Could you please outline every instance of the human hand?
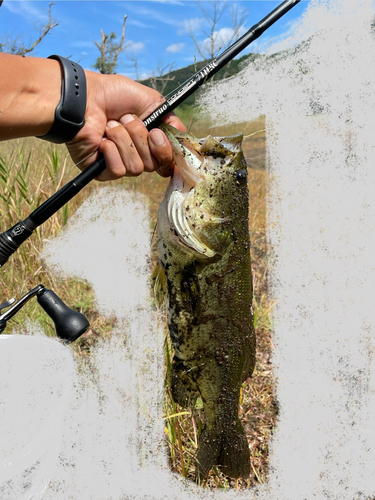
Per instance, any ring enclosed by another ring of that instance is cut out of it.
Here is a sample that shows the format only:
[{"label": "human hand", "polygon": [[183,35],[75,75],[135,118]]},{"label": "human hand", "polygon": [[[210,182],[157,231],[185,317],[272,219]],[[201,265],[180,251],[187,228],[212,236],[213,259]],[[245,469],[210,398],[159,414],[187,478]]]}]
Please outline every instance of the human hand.
[{"label": "human hand", "polygon": [[[102,181],[117,179],[123,176],[136,176],[145,171],[150,172],[157,171],[161,176],[166,177],[172,174],[174,166],[172,148],[164,133],[159,129],[154,129],[148,132],[142,120],[152,113],[164,100],[158,92],[120,75],[106,75],[85,71],[87,82],[87,104],[85,118],[85,125],[67,146],[73,160],[81,170],[85,169],[103,153],[106,163],[106,168],[96,179]],[[174,113],[170,113],[162,120],[182,131],[186,131],[185,127]]]}]

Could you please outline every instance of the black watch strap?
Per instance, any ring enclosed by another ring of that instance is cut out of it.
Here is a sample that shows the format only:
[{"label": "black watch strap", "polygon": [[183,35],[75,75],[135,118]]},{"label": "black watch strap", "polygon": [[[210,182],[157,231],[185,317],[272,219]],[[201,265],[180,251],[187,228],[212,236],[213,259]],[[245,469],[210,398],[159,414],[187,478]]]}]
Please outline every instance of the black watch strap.
[{"label": "black watch strap", "polygon": [[57,60],[61,63],[63,72],[61,99],[55,111],[55,120],[49,132],[45,135],[39,138],[55,143],[65,143],[73,139],[83,126],[85,122],[84,118],[86,109],[86,78],[83,68],[78,64],[58,55],[52,55],[47,58]]}]

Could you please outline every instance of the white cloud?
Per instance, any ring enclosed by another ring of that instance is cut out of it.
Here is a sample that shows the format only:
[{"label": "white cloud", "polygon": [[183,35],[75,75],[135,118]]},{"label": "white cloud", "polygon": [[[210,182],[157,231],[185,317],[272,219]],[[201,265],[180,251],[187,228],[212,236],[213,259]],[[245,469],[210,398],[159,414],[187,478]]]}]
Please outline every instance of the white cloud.
[{"label": "white cloud", "polygon": [[152,72],[150,71],[145,71],[140,74],[140,80],[148,79],[151,75],[152,77]]},{"label": "white cloud", "polygon": [[181,23],[181,26],[178,31],[178,34],[181,35],[186,34],[190,32],[195,32],[201,29],[201,28],[205,22],[205,18],[192,18],[188,19],[184,19]]},{"label": "white cloud", "polygon": [[185,45],[185,43],[176,43],[178,44],[173,44],[167,47],[166,51],[169,52],[176,53],[181,51]]},{"label": "white cloud", "polygon": [[83,41],[77,41],[73,42],[70,44],[72,47],[85,48],[93,48],[94,46],[94,42],[92,41],[87,41],[81,40]]},{"label": "white cloud", "polygon": [[[8,1],[4,2],[3,6],[13,13],[18,14],[25,18],[29,20],[33,20],[44,21],[48,19],[48,5],[46,10],[42,10],[35,8],[35,2],[33,3],[26,0],[21,1]],[[52,14],[53,16],[53,9]]]},{"label": "white cloud", "polygon": [[137,20],[133,20],[131,19],[128,21],[127,19],[127,24],[142,28],[153,28],[156,27],[150,24],[147,24]]},{"label": "white cloud", "polygon": [[148,0],[155,3],[170,4],[175,5],[184,6],[184,3],[182,1],[174,0]]},{"label": "white cloud", "polygon": [[[213,35],[214,45],[214,50],[215,54],[222,50],[231,42],[233,43],[235,39],[234,35],[235,33],[232,28],[222,28],[218,31],[215,31]],[[212,43],[210,38],[207,38],[200,42],[199,43],[200,47],[203,52],[211,52],[211,43]],[[241,27],[238,34],[238,37],[242,36],[246,31],[243,27]]]},{"label": "white cloud", "polygon": [[144,50],[145,48],[145,44],[142,42],[134,42],[130,40],[127,42],[126,51],[129,52],[134,53],[138,53]]},{"label": "white cloud", "polygon": [[297,19],[293,19],[289,20],[285,23],[283,25],[283,29],[287,29],[290,31],[294,31],[294,28],[298,25],[300,24],[300,20],[298,17]]},{"label": "white cloud", "polygon": [[128,5],[128,9],[133,12],[138,16],[149,19],[153,19],[154,21],[158,21],[168,25],[175,26],[176,24],[176,20],[174,17],[166,15],[165,13],[157,10],[144,7],[135,6],[130,2]]}]

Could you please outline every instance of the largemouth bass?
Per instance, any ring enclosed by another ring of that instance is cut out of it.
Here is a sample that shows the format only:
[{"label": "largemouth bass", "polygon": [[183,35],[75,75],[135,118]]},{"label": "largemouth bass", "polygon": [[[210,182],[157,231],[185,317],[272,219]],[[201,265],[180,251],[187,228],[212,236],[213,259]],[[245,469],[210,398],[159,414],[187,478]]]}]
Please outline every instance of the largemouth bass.
[{"label": "largemouth bass", "polygon": [[255,362],[255,337],[252,312],[252,289],[248,208],[247,168],[241,148],[242,135],[224,138],[207,137],[201,140],[163,123],[162,128],[171,142],[175,157],[176,167],[157,215],[159,263],[154,286],[157,296],[162,295],[163,287],[167,292],[169,332],[174,349],[171,386],[173,399],[182,407],[195,407],[197,396],[202,399],[205,423],[199,440],[196,464],[196,482],[206,478],[211,468],[217,464],[224,474],[233,478],[248,477],[250,473],[249,447],[243,427],[238,417],[240,390],[243,381],[252,374]]}]

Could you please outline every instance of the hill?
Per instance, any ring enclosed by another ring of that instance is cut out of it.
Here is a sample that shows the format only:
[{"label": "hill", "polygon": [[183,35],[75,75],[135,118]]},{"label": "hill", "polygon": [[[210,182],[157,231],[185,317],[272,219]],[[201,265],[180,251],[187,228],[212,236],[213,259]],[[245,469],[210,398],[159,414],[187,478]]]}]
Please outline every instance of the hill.
[{"label": "hill", "polygon": [[[201,61],[180,69],[172,71],[168,75],[169,78],[174,78],[173,81],[168,81],[162,95],[166,96],[187,80],[206,65],[209,61]],[[260,54],[252,53],[240,57],[242,58],[233,60],[224,67],[214,76],[214,80],[219,80],[230,77],[238,73],[242,68],[245,62],[252,62],[261,57]],[[195,101],[195,95],[194,94],[185,99],[183,106],[189,106],[194,105]],[[144,85],[152,88],[152,78],[139,81]],[[156,88],[160,92],[160,86]]]}]

